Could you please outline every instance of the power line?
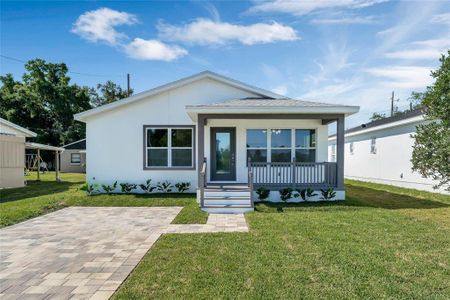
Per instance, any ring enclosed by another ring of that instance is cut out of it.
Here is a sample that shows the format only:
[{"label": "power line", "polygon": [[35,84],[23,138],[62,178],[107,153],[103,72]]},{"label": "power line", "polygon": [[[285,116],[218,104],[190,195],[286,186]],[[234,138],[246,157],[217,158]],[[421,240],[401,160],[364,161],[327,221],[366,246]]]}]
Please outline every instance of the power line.
[{"label": "power line", "polygon": [[[96,77],[122,77],[125,75],[112,74],[108,75],[104,74],[96,74],[80,72],[70,71],[69,69],[68,73],[78,75]],[[13,57],[0,54],[0,57],[5,59],[17,62],[23,63],[27,63],[28,62],[14,57]]]}]

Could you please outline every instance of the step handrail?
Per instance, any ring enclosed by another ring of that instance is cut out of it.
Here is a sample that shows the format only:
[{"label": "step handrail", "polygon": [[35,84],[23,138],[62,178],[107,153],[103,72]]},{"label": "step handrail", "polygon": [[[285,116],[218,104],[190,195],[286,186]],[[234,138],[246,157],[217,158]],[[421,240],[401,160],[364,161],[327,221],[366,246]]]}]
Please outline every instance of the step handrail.
[{"label": "step handrail", "polygon": [[250,203],[252,208],[254,208],[253,190],[253,173],[251,165],[252,164],[251,159],[249,156],[248,161],[248,165],[247,163],[248,171],[248,184],[250,191]]},{"label": "step handrail", "polygon": [[200,194],[200,206],[203,207],[204,207],[204,195],[207,179],[206,181],[207,164],[207,160],[205,156],[203,159],[203,161],[202,168],[200,172],[200,180],[199,184]]}]

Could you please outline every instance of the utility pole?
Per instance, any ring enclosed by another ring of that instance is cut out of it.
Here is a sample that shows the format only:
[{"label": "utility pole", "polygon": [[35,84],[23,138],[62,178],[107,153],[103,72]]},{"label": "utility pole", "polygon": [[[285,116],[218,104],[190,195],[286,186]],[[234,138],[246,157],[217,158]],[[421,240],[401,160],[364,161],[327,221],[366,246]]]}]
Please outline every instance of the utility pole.
[{"label": "utility pole", "polygon": [[394,113],[394,91],[392,91],[391,102],[391,112],[390,116],[392,117]]},{"label": "utility pole", "polygon": [[131,93],[130,90],[131,92],[130,83],[130,75],[131,74],[127,73],[127,93],[129,97]]}]

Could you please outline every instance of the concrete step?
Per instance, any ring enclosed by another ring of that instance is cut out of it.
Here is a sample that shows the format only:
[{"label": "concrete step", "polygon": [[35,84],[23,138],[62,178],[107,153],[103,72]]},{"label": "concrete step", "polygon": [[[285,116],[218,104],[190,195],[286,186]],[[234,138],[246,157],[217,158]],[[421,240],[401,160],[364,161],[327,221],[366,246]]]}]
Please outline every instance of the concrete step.
[{"label": "concrete step", "polygon": [[222,197],[247,197],[249,198],[251,194],[250,191],[222,191],[216,190],[218,191],[205,190],[204,194],[205,198]]},{"label": "concrete step", "polygon": [[246,205],[250,206],[251,205],[251,201],[249,197],[224,197],[206,198],[206,196],[204,200],[204,204],[205,206],[212,205]]},{"label": "concrete step", "polygon": [[234,214],[241,213],[251,212],[254,211],[254,208],[250,206],[244,205],[235,205],[231,206],[217,205],[210,205],[212,206],[207,206],[200,208],[204,211],[210,213]]}]

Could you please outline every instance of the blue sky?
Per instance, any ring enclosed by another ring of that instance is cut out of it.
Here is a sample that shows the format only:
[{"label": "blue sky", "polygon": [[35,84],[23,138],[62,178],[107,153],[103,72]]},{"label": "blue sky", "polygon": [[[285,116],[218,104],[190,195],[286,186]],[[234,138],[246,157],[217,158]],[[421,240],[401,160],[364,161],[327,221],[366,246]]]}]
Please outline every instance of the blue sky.
[{"label": "blue sky", "polygon": [[[70,74],[73,81],[79,84],[91,86],[110,79],[125,87],[127,73],[131,74],[132,87],[138,92],[205,70],[211,70],[230,77],[295,98],[357,105],[361,105],[361,113],[349,119],[348,127],[366,121],[374,111],[388,111],[390,106],[389,98],[393,89],[401,100],[396,104],[403,109],[411,91],[421,91],[432,82],[428,72],[439,66],[438,58],[443,51],[450,48],[450,1],[437,1],[405,2],[370,0],[292,1],[276,0],[261,2],[201,2],[197,1],[119,2],[93,1],[25,2],[19,1],[1,2],[1,55],[24,60],[40,58],[53,62],[65,62],[74,73]],[[1,57],[1,74],[12,73],[18,78],[23,74],[23,64]]]}]

